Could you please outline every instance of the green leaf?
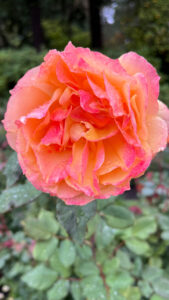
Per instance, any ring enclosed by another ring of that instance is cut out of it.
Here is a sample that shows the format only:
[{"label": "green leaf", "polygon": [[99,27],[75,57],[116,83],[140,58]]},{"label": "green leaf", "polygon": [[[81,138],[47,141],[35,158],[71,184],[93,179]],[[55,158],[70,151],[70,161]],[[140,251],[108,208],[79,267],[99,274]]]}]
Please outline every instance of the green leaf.
[{"label": "green leaf", "polygon": [[132,273],[134,276],[139,277],[142,275],[143,263],[143,262],[141,258],[142,257],[136,257],[134,261]]},{"label": "green leaf", "polygon": [[151,258],[150,256],[149,262],[150,266],[152,266],[160,268],[161,267],[163,262],[161,258],[160,257],[152,256]]},{"label": "green leaf", "polygon": [[130,260],[129,255],[128,253],[127,255],[127,252],[120,250],[118,250],[117,253],[117,258],[119,259],[121,267],[127,270],[131,270],[133,266],[133,265]]},{"label": "green leaf", "polygon": [[23,263],[27,263],[26,264],[30,262],[30,254],[27,249],[26,249],[22,251],[21,256],[21,260]]},{"label": "green leaf", "polygon": [[161,234],[161,238],[166,241],[168,241],[169,239],[169,230],[167,231],[163,231]]},{"label": "green leaf", "polygon": [[100,249],[96,251],[96,255],[95,253],[96,257],[96,260],[97,264],[101,265],[104,264],[105,261],[107,260],[108,254],[106,251],[106,249],[105,247],[103,251],[103,248],[101,251]]},{"label": "green leaf", "polygon": [[126,300],[139,300],[141,299],[141,295],[140,291],[138,287],[128,287],[122,294],[125,296]]},{"label": "green leaf", "polygon": [[59,300],[64,299],[67,295],[69,291],[69,282],[68,280],[60,279],[62,280],[58,280],[54,285],[47,293],[47,299],[50,300]]},{"label": "green leaf", "polygon": [[1,270],[4,266],[7,260],[10,259],[10,254],[6,249],[2,249],[0,252],[0,268]]},{"label": "green leaf", "polygon": [[97,299],[107,300],[106,291],[104,287],[102,279],[98,276],[90,276],[81,280],[82,293],[86,300],[99,300]]},{"label": "green leaf", "polygon": [[19,207],[30,202],[31,202],[40,196],[41,192],[37,190],[28,182],[24,183],[26,184],[18,184],[18,185],[5,190],[1,193],[0,198],[0,213],[4,213],[12,209],[13,208]]},{"label": "green leaf", "polygon": [[146,281],[141,281],[141,279],[138,283],[138,285],[140,289],[143,296],[149,299],[153,292],[153,290],[149,283]]},{"label": "green leaf", "polygon": [[132,238],[133,237],[132,226],[127,228],[126,228],[122,230],[121,231],[120,233],[122,240],[127,240],[125,239]]},{"label": "green leaf", "polygon": [[102,219],[100,219],[100,223],[99,221],[96,231],[96,243],[98,248],[103,248],[109,245],[114,239],[116,232],[117,234],[117,229],[114,229],[106,224],[106,222]]},{"label": "green leaf", "polygon": [[80,283],[75,281],[71,283],[71,293],[74,300],[82,300],[82,293],[80,285]]},{"label": "green leaf", "polygon": [[113,196],[107,199],[99,199],[95,200],[97,201],[97,210],[98,210],[102,211],[104,208],[109,206],[110,205],[116,200],[117,196]]},{"label": "green leaf", "polygon": [[82,206],[69,206],[65,204],[62,200],[58,199],[56,207],[57,211],[57,216],[59,221],[73,239],[74,240],[79,243],[82,243],[84,238],[86,229],[87,223],[90,219],[90,218],[94,216],[96,212],[96,201],[92,201],[92,202],[86,205]]},{"label": "green leaf", "polygon": [[110,259],[112,260],[108,259],[106,260],[103,266],[103,271],[106,275],[111,274],[115,272],[119,269],[120,265],[120,260],[116,257],[114,258]]},{"label": "green leaf", "polygon": [[111,205],[109,206],[103,210],[104,216],[109,226],[110,226],[114,228],[125,228],[133,224],[134,220],[134,214],[128,209],[124,207],[116,205]]},{"label": "green leaf", "polygon": [[158,214],[158,221],[160,226],[162,230],[167,231],[169,231],[169,216],[161,214]]},{"label": "green leaf", "polygon": [[153,216],[144,216],[146,217],[141,217],[138,219],[136,221],[132,229],[133,235],[138,238],[143,239],[147,239],[149,236],[151,234],[155,232],[156,232],[157,228],[157,223],[156,225],[155,217]]},{"label": "green leaf", "polygon": [[53,233],[51,234],[56,234],[58,232],[59,228],[59,224],[56,220],[52,212],[42,209],[40,213],[38,218],[41,223],[43,223],[44,227],[46,226],[48,230],[48,232]]},{"label": "green leaf", "polygon": [[[165,254],[166,248],[166,241],[160,241],[160,243],[158,242],[157,246],[154,253],[156,256],[161,256]],[[167,243],[168,245],[168,242]]]},{"label": "green leaf", "polygon": [[161,297],[158,295],[153,295],[150,300],[166,300],[166,298]]},{"label": "green leaf", "polygon": [[151,283],[157,279],[163,276],[163,270],[157,267],[153,266],[147,266],[144,271],[143,270],[142,276],[144,280]]},{"label": "green leaf", "polygon": [[153,286],[154,290],[156,293],[158,295],[165,298],[165,299],[169,299],[169,279],[165,278],[158,278],[157,280],[153,282]]},{"label": "green leaf", "polygon": [[52,236],[52,235],[48,230],[43,224],[42,222],[41,222],[37,219],[32,217],[28,217],[25,221],[22,222],[24,229],[27,234],[28,235],[32,238],[36,240],[46,240],[51,238]]},{"label": "green leaf", "polygon": [[34,259],[41,261],[47,261],[56,250],[57,244],[58,244],[58,240],[56,238],[52,238],[51,240],[43,242],[37,242],[33,250],[33,255]]},{"label": "green leaf", "polygon": [[46,240],[52,237],[52,235],[56,234],[59,228],[59,224],[58,223],[55,219],[52,213],[48,211],[42,210],[39,215],[38,218],[30,217],[27,218],[23,223],[24,228],[27,234],[31,237],[36,240]]},{"label": "green leaf", "polygon": [[138,255],[150,256],[148,255],[150,255],[150,251],[151,249],[148,243],[145,241],[134,238],[130,238],[125,241],[127,247],[133,252]]},{"label": "green leaf", "polygon": [[85,260],[85,262],[79,261],[76,265],[75,271],[76,273],[79,277],[83,277],[93,275],[99,275],[99,270],[96,265],[93,261],[86,262]]},{"label": "green leaf", "polygon": [[126,300],[126,298],[124,298],[120,293],[119,295],[118,291],[111,289],[109,292],[109,296],[108,300]]},{"label": "green leaf", "polygon": [[68,278],[70,276],[70,272],[69,268],[64,267],[64,266],[61,262],[59,258],[59,256],[58,249],[56,249],[55,253],[52,255],[49,261],[49,264],[52,269],[56,271],[58,275],[64,278]]},{"label": "green leaf", "polygon": [[15,184],[22,173],[22,171],[19,164],[17,157],[17,153],[15,152],[13,152],[10,156],[5,166],[3,173],[6,177],[6,184],[7,188],[11,187],[14,183]]},{"label": "green leaf", "polygon": [[122,290],[128,288],[133,283],[133,279],[127,271],[122,270],[114,274],[108,275],[106,278],[106,282],[108,286],[115,290]]},{"label": "green leaf", "polygon": [[[29,269],[32,267],[26,266],[23,264],[19,262],[15,262],[17,263],[14,263],[12,267],[9,271],[7,276],[9,277],[7,278],[11,278],[10,279],[15,277],[21,274],[25,273],[25,271],[29,271]],[[25,268],[29,267],[27,268],[30,268],[27,270],[25,270]]]},{"label": "green leaf", "polygon": [[75,247],[74,247],[73,243],[69,240],[65,240],[61,242],[59,249],[59,257],[61,262],[65,267],[69,267],[70,266],[74,263],[76,255]]},{"label": "green leaf", "polygon": [[39,265],[23,276],[22,277],[22,281],[27,284],[30,288],[33,288],[39,290],[45,290],[49,288],[56,280],[57,276],[57,273],[54,271],[48,268],[43,265]]},{"label": "green leaf", "polygon": [[76,250],[80,258],[84,260],[87,260],[91,258],[93,254],[91,248],[89,246],[85,245],[81,246],[78,244],[76,246]]},{"label": "green leaf", "polygon": [[101,218],[97,213],[95,216],[88,221],[87,226],[87,230],[85,236],[86,239],[89,239],[94,233],[95,235],[96,230]]}]

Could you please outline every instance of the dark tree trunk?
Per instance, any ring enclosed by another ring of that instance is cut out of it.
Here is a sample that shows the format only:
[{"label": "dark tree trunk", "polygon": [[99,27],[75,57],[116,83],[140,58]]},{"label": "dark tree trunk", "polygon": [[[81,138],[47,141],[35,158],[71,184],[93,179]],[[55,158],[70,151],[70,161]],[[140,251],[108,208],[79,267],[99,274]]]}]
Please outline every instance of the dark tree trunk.
[{"label": "dark tree trunk", "polygon": [[33,37],[33,44],[37,51],[39,52],[43,43],[43,32],[41,24],[40,9],[39,0],[27,0],[28,2],[30,13],[32,29]]},{"label": "dark tree trunk", "polygon": [[61,0],[60,3],[62,15],[63,19],[65,17],[66,5],[66,4],[65,0]]},{"label": "dark tree trunk", "polygon": [[102,40],[102,30],[101,23],[100,6],[100,1],[96,0],[88,0],[89,2],[89,13],[90,23],[91,41],[91,47],[97,49],[101,49],[103,45]]},{"label": "dark tree trunk", "polygon": [[0,48],[7,47],[9,46],[9,42],[8,41],[3,33],[3,31],[2,33],[0,29]]}]

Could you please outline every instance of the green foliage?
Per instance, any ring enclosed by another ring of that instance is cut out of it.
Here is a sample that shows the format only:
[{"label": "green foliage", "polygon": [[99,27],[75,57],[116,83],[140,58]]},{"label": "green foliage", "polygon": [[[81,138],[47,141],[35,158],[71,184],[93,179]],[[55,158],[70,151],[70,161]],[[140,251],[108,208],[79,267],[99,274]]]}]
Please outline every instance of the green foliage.
[{"label": "green foliage", "polygon": [[62,278],[68,278],[70,275],[70,269],[69,267],[65,267],[62,263],[59,256],[59,250],[57,249],[50,258],[49,260],[49,264],[51,268],[51,269],[55,270],[55,273],[56,271],[58,275]]},{"label": "green foliage", "polygon": [[41,192],[37,190],[28,182],[26,182],[26,183],[11,187],[6,189],[1,193],[0,198],[0,213],[3,213],[12,209],[13,208],[26,204],[29,202],[30,202],[37,198],[41,193]]},{"label": "green foliage", "polygon": [[59,258],[61,262],[66,268],[70,266],[74,263],[76,255],[75,249],[73,243],[69,240],[65,240],[61,242],[59,249]]},{"label": "green foliage", "polygon": [[150,251],[150,247],[148,243],[144,241],[134,238],[130,237],[132,238],[130,238],[126,240],[126,244],[128,248],[129,249],[133,252],[138,255],[141,255],[150,256],[151,252]]},{"label": "green foliage", "polygon": [[119,22],[120,28],[125,35],[125,38],[128,38],[128,47],[134,49],[140,49],[146,45],[155,52],[162,55],[169,53],[168,38],[168,16],[169,8],[168,10],[169,1],[157,0],[145,0],[141,1],[127,0],[120,0],[115,14],[115,21]]},{"label": "green foliage", "polygon": [[22,173],[22,171],[21,169],[18,161],[16,152],[13,152],[9,158],[5,166],[4,172],[3,172],[6,177],[6,184],[7,188],[11,187],[12,185],[16,183]]},{"label": "green foliage", "polygon": [[54,237],[49,241],[41,242],[36,243],[36,244],[33,250],[33,256],[35,260],[40,261],[47,261],[56,250],[57,245],[58,243],[58,239]]},{"label": "green foliage", "polygon": [[23,282],[27,284],[30,288],[33,288],[37,290],[45,290],[49,288],[56,280],[57,276],[57,273],[52,270],[48,268],[43,265],[38,265],[38,266],[34,268],[23,276],[22,279]]},{"label": "green foliage", "polygon": [[39,214],[38,218],[37,218],[30,216],[29,215],[23,223],[24,228],[28,235],[37,240],[47,240],[51,238],[52,236],[58,232],[59,226],[57,222],[54,217],[52,212],[46,211],[42,209]]},{"label": "green foliage", "polygon": [[[96,300],[100,299],[111,300],[140,300],[144,299],[159,300],[169,299],[168,262],[168,241],[162,241],[160,235],[164,232],[168,232],[169,228],[169,217],[168,212],[164,212],[162,207],[164,196],[160,194],[158,199],[154,198],[156,203],[152,204],[144,197],[137,200],[127,200],[122,197],[117,197],[111,200],[97,200],[97,210],[92,218],[87,224],[87,229],[82,245],[71,240],[71,236],[66,233],[62,226],[58,224],[53,213],[45,208],[40,208],[39,212],[32,208],[27,211],[22,223],[24,227],[25,233],[21,231],[19,235],[11,231],[11,235],[15,242],[11,249],[4,249],[0,251],[0,266],[4,271],[4,276],[0,283],[7,284],[11,287],[11,296],[18,298],[20,289],[23,285],[28,296],[24,299],[33,299],[31,295],[35,295],[45,300],[70,299],[71,294],[74,300]],[[24,246],[19,253],[15,250],[16,242],[19,243],[24,241]],[[156,193],[156,185],[157,179],[154,179],[154,184],[152,184],[152,194]],[[112,213],[113,224],[118,227],[114,229],[108,220]],[[123,215],[125,221],[120,227],[118,219]],[[134,213],[135,206],[139,210],[139,214]],[[29,246],[33,241],[33,246],[30,254]],[[19,284],[16,284],[18,277],[22,279]],[[138,182],[143,184],[144,178]],[[149,181],[145,178],[146,185]],[[72,226],[78,226],[75,224],[72,222]],[[144,184],[142,188],[144,195]],[[70,211],[74,208],[70,206]],[[15,287],[12,285],[15,281]],[[12,221],[10,225],[12,229]]]},{"label": "green foliage", "polygon": [[42,62],[44,56],[47,51],[44,51],[40,53],[37,53],[34,48],[28,47],[26,47],[21,49],[17,50],[10,49],[0,50],[0,66],[1,64],[0,73],[0,98],[1,104],[5,105],[6,102],[9,97],[9,93],[8,91],[13,88],[19,78],[24,75],[27,70],[34,67]]},{"label": "green foliage", "polygon": [[48,291],[47,295],[47,299],[50,300],[59,300],[64,299],[67,295],[69,291],[69,282],[68,280],[60,279],[62,280],[58,280],[56,284]]},{"label": "green foliage", "polygon": [[74,300],[81,300],[82,298],[82,293],[81,288],[79,282],[74,281],[73,283],[72,281],[71,288],[71,293]]},{"label": "green foliage", "polygon": [[169,100],[167,99],[169,99],[168,94],[169,96],[169,85],[168,81],[169,83],[168,77],[166,81],[164,84],[161,84],[160,93],[160,97],[159,97],[162,101],[168,105],[169,104]]},{"label": "green foliage", "polygon": [[83,29],[76,25],[71,25],[71,31],[69,35],[68,34],[68,25],[65,23],[61,21],[55,20],[56,19],[51,20],[45,19],[47,20],[43,20],[43,26],[45,35],[47,40],[48,40],[49,48],[55,48],[59,50],[63,50],[66,45],[69,41],[71,38],[71,40],[76,46],[89,47],[90,43],[90,37],[89,32]]},{"label": "green foliage", "polygon": [[67,231],[74,240],[80,243],[82,243],[84,237],[87,221],[95,214],[96,208],[96,202],[89,203],[88,205],[84,206],[68,206],[64,204],[64,202],[58,199],[56,208],[57,212],[57,216],[59,221]]},{"label": "green foliage", "polygon": [[49,48],[53,49],[55,48],[59,50],[63,50],[66,44],[68,43],[69,39],[67,35],[66,34],[66,30],[65,26],[61,25],[58,21],[59,20],[43,20],[43,23],[44,33],[46,37],[49,41],[48,40],[49,46]]},{"label": "green foliage", "polygon": [[113,228],[125,228],[133,224],[134,220],[134,216],[129,210],[124,207],[114,205],[110,205],[104,209],[103,210],[103,215],[105,212],[105,218],[107,222],[108,225]]},{"label": "green foliage", "polygon": [[157,226],[157,224],[154,216],[144,216],[146,217],[142,217],[137,220],[136,221],[133,227],[132,231],[132,235],[140,239],[146,239],[152,234],[155,232],[156,232]]}]

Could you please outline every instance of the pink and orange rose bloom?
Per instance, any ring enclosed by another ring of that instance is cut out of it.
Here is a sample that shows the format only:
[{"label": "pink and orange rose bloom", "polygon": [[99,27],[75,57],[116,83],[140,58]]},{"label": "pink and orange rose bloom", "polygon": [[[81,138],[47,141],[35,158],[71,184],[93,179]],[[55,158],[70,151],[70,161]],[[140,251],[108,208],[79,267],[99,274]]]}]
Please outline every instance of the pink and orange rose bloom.
[{"label": "pink and orange rose bloom", "polygon": [[28,179],[36,188],[61,198],[68,204],[75,205],[83,205],[97,198],[105,198],[122,193],[130,188],[130,180],[143,174],[149,165],[155,154],[166,147],[168,137],[169,121],[169,110],[162,102],[158,101],[159,89],[159,77],[154,67],[142,57],[133,52],[126,53],[118,59],[113,60],[97,52],[93,52],[88,49],[78,48],[69,43],[63,52],[52,50],[45,56],[44,61],[41,65],[30,70],[20,79],[15,87],[11,92],[4,121],[4,126],[7,132],[7,138],[10,145],[17,153],[20,164],[24,173]]}]

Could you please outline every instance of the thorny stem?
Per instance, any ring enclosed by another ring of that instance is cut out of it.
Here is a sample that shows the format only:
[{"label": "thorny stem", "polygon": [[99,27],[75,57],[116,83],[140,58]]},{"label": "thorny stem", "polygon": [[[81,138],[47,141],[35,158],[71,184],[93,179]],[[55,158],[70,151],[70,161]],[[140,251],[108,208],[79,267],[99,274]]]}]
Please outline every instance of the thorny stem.
[{"label": "thorny stem", "polygon": [[109,288],[107,284],[106,285],[106,281],[105,276],[103,272],[102,267],[99,263],[96,262],[96,250],[95,237],[93,234],[90,240],[91,240],[91,245],[93,254],[93,258],[99,270],[101,278],[102,278],[105,289],[106,289],[107,295],[109,295]]},{"label": "thorny stem", "polygon": [[113,251],[112,256],[114,257],[120,248],[124,246],[125,244],[126,243],[122,242],[118,245],[117,246]]}]

